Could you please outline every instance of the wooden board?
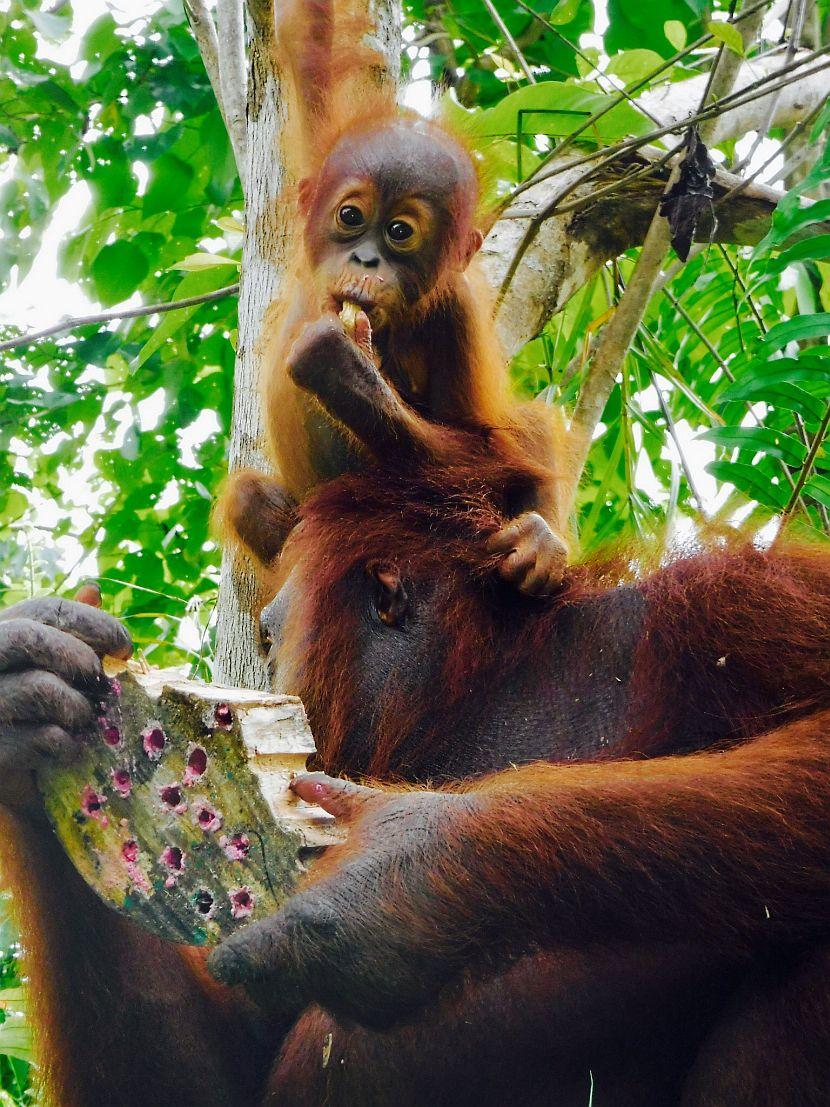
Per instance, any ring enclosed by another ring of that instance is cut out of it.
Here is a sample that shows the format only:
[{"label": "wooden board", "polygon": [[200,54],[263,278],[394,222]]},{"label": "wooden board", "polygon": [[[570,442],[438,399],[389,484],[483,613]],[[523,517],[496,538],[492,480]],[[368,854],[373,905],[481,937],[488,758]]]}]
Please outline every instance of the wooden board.
[{"label": "wooden board", "polygon": [[287,787],[292,772],[302,772],[314,745],[302,705],[296,698],[211,686],[182,678],[173,671],[144,674],[124,673],[112,681],[113,691],[102,703],[99,721],[82,757],[69,768],[53,768],[43,783],[47,811],[58,837],[81,875],[106,902],[158,936],[194,945],[214,944],[247,922],[273,913],[294,888],[305,857],[340,838],[332,817],[294,797]]}]

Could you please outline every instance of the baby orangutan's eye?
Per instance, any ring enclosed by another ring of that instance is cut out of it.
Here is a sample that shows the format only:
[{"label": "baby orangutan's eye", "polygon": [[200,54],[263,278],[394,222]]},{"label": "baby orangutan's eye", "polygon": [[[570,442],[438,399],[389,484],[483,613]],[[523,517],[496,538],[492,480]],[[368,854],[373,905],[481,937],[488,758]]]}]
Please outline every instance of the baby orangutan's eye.
[{"label": "baby orangutan's eye", "polygon": [[356,205],[342,205],[337,214],[337,222],[343,227],[349,229],[354,229],[363,225],[365,221],[362,211]]}]

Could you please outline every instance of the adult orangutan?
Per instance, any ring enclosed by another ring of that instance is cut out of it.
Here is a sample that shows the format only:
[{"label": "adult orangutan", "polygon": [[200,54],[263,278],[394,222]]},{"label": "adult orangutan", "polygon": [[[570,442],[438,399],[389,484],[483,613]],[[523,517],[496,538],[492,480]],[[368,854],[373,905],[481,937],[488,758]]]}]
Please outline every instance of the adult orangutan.
[{"label": "adult orangutan", "polygon": [[[285,143],[301,176],[295,199],[300,232],[285,301],[266,328],[263,402],[271,455],[279,474],[279,495],[290,506],[323,481],[362,466],[376,453],[374,440],[357,439],[345,430],[334,392],[321,399],[298,370],[298,364],[312,361],[317,372],[339,377],[358,359],[381,371],[376,379],[378,419],[395,432],[413,455],[440,461],[447,453],[446,428],[465,428],[502,456],[508,450],[538,462],[534,478],[508,507],[504,527],[490,538],[502,575],[528,594],[547,595],[560,584],[567,554],[559,501],[560,467],[551,408],[512,400],[487,288],[473,260],[482,242],[478,170],[467,148],[445,128],[397,108],[393,86],[359,79],[383,60],[361,45],[364,27],[349,1],[288,0],[278,5],[278,37],[285,71],[292,75],[295,131]],[[262,525],[256,506],[260,487],[258,475],[245,471],[232,477],[220,508],[225,530],[270,564],[284,536]]]},{"label": "adult orangutan", "polygon": [[[59,600],[12,608],[0,619],[0,796],[6,809],[1,841],[32,958],[30,970],[58,1104],[129,1106],[170,1098],[193,1105],[373,1105],[474,1104],[575,1107],[589,1100],[621,1107],[806,1107],[826,1103],[830,1079],[827,932],[830,921],[830,560],[824,550],[719,548],[627,582],[607,571],[572,569],[562,593],[544,603],[522,597],[501,580],[481,546],[534,471],[459,433],[456,461],[425,465],[388,437],[385,469],[341,477],[310,499],[294,539],[281,662],[308,706],[325,770],[392,779],[386,791],[313,775],[298,780],[296,791],[350,820],[350,838],[312,870],[313,881],[274,918],[243,930],[214,951],[209,967],[225,984],[246,983],[262,1006],[205,979],[194,956],[153,940],[100,904],[75,875],[46,826],[31,777],[41,758],[72,755],[100,675],[96,652],[128,653],[125,632],[103,613]],[[351,433],[362,434],[373,405],[365,380],[346,381]]]}]

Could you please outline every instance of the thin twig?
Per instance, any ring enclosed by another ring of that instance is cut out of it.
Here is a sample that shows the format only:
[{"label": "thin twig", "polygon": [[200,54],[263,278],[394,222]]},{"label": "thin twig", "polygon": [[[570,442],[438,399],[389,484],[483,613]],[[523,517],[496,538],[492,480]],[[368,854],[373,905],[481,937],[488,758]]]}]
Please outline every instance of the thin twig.
[{"label": "thin twig", "polygon": [[810,445],[808,454],[800,470],[789,500],[782,514],[782,527],[791,514],[812,471],[818,452],[822,445],[830,423],[830,403],[826,411]]},{"label": "thin twig", "polygon": [[0,352],[31,344],[53,335],[95,324],[107,323],[113,321],[170,312],[176,310],[214,301],[238,293],[240,286],[236,283],[211,292],[174,301],[141,306],[130,309],[118,309],[69,319],[41,330],[18,336],[16,338],[0,342]]},{"label": "thin twig", "polygon": [[690,489],[700,512],[706,518],[707,516],[704,500],[697,486],[692,469],[686,456],[679,437],[675,423],[654,370],[649,369],[651,380],[657,394],[659,404],[670,436],[674,444],[683,471]]},{"label": "thin twig", "polygon": [[522,52],[492,1],[493,0],[484,0],[484,3],[494,22],[508,44],[526,77],[531,84],[535,84],[536,80]]}]

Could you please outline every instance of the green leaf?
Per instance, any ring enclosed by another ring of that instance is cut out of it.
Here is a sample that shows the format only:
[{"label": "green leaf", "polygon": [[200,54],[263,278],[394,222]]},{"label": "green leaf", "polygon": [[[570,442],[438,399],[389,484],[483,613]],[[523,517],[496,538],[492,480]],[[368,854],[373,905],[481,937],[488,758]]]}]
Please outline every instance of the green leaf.
[{"label": "green leaf", "polygon": [[173,154],[169,153],[156,159],[152,164],[151,176],[149,185],[143,199],[143,210],[145,215],[177,210],[188,204],[188,190],[194,175],[193,167]]},{"label": "green leaf", "polygon": [[117,241],[102,248],[92,263],[91,274],[97,296],[103,304],[110,306],[123,301],[133,294],[149,272],[149,262],[144,253],[130,241]]},{"label": "green leaf", "polygon": [[794,467],[800,466],[806,456],[807,449],[799,440],[786,433],[763,427],[716,427],[701,433],[697,438],[712,442],[723,448],[744,450],[777,458]]},{"label": "green leaf", "polygon": [[819,502],[826,507],[830,507],[830,478],[815,474],[804,485],[803,492]]},{"label": "green leaf", "polygon": [[669,20],[664,23],[663,30],[665,36],[677,53],[685,47],[687,40],[687,33],[686,28],[683,23],[678,20]]},{"label": "green leaf", "polygon": [[[140,351],[132,367],[133,371],[139,368],[174,334],[181,329],[201,306],[197,304],[170,312],[164,315],[158,326],[154,328],[150,337]],[[219,267],[213,267],[208,270],[190,273],[181,280],[172,298],[177,300],[199,295],[216,290],[223,285],[226,275]]]},{"label": "green leaf", "polygon": [[783,208],[783,202],[779,204],[773,217],[776,234],[776,241],[782,241],[803,227],[830,219],[830,199],[815,202],[803,207],[795,207],[791,210]]},{"label": "green leaf", "polygon": [[781,484],[774,484],[755,467],[738,462],[716,461],[706,464],[706,471],[717,479],[732,484],[751,499],[770,507],[780,509],[787,505],[790,491]]},{"label": "green leaf", "polygon": [[572,22],[575,18],[580,6],[581,0],[559,0],[551,13],[548,17],[548,21],[554,26],[561,26]]},{"label": "green leaf", "polygon": [[798,316],[776,325],[771,328],[762,341],[762,347],[768,351],[779,350],[792,341],[802,341],[821,338],[830,335],[830,312],[802,316]]},{"label": "green leaf", "polygon": [[245,224],[233,217],[223,216],[214,221],[219,228],[226,232],[242,234],[245,230]]},{"label": "green leaf", "polygon": [[[545,134],[554,137],[563,137],[581,125],[591,116],[617,98],[586,90],[564,82],[549,81],[526,86],[507,96],[493,108],[468,117],[467,127],[474,136],[491,137],[517,134],[520,110],[524,134]],[[620,102],[583,135],[586,141],[614,142],[628,135],[645,134],[652,125],[647,118],[626,102]]]},{"label": "green leaf", "polygon": [[763,399],[764,390],[782,383],[807,384],[813,386],[824,383],[829,387],[820,389],[822,395],[830,391],[830,348],[827,348],[827,356],[822,356],[814,350],[804,351],[799,358],[781,358],[753,361],[738,380],[723,390],[718,397],[718,404],[761,396]]},{"label": "green leaf", "polygon": [[175,270],[181,270],[189,272],[194,272],[218,267],[231,266],[239,267],[239,260],[223,255],[207,253],[193,253],[168,268]]},{"label": "green leaf", "polygon": [[709,21],[706,25],[707,30],[715,38],[721,42],[731,51],[741,57],[745,56],[744,44],[739,30],[734,24],[718,21]]},{"label": "green leaf", "polygon": [[619,53],[612,58],[607,68],[607,72],[620,78],[626,86],[641,81],[662,64],[662,58],[656,52],[648,49],[634,49]]},{"label": "green leaf", "polygon": [[830,234],[816,234],[796,243],[779,254],[772,263],[775,269],[780,270],[792,263],[806,260],[819,261],[830,259]]}]

